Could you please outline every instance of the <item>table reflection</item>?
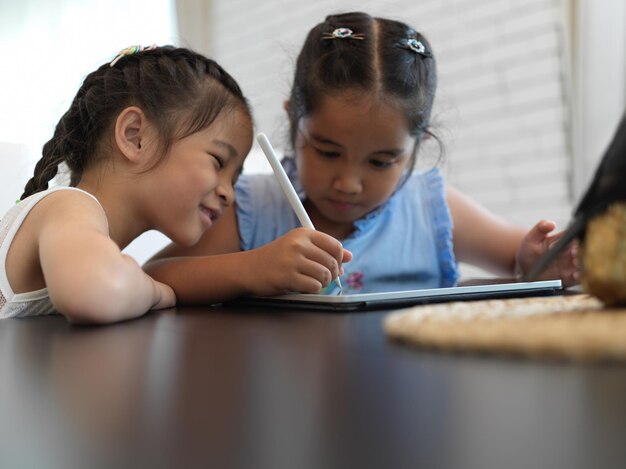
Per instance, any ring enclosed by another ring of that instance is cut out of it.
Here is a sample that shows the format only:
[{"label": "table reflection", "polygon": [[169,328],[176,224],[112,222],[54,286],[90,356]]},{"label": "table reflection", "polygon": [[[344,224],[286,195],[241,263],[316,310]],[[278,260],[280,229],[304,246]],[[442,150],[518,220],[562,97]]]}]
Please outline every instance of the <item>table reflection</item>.
[{"label": "table reflection", "polygon": [[63,317],[0,321],[0,467],[252,467],[256,468],[383,467],[545,467],[609,467],[614,462],[626,463],[622,449],[626,426],[626,375],[620,366],[584,365],[426,352],[387,341],[382,329],[383,311],[333,315],[266,308],[247,309],[198,307],[153,313],[134,321],[98,328],[72,327]]}]

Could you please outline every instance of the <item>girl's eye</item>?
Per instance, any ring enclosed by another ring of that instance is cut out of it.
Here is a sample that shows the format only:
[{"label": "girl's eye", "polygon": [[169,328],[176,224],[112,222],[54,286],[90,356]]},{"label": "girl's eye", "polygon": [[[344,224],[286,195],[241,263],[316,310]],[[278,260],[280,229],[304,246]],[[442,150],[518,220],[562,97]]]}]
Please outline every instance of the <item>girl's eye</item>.
[{"label": "girl's eye", "polygon": [[382,168],[380,169],[388,168],[392,166],[394,162],[393,161],[389,161],[373,159],[371,161],[370,159],[370,164],[376,168]]},{"label": "girl's eye", "polygon": [[319,148],[315,148],[315,150],[317,154],[325,158],[336,158],[340,156],[340,153],[336,151],[324,150]]},{"label": "girl's eye", "polygon": [[224,160],[220,157],[215,155],[211,155],[216,163],[218,169],[222,169],[224,166]]},{"label": "girl's eye", "polygon": [[241,168],[234,174],[232,182],[232,184],[234,187],[237,182],[243,171],[243,168]]}]

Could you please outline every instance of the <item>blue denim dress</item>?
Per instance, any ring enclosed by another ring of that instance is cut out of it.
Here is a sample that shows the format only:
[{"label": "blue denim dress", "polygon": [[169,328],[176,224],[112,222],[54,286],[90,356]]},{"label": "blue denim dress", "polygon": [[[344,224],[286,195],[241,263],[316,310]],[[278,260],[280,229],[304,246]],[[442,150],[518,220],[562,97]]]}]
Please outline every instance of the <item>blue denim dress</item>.
[{"label": "blue denim dress", "polygon": [[[343,265],[345,272],[341,279],[345,293],[361,293],[456,286],[459,274],[452,243],[452,222],[445,196],[444,180],[439,169],[435,168],[424,172],[415,172],[408,179],[385,203],[355,223],[355,231],[340,242],[353,253],[353,260]],[[250,250],[266,244],[301,225],[277,182],[272,174],[241,175],[236,187],[237,212],[242,250]],[[284,158],[283,165],[301,199],[305,197],[298,180],[292,158]]]}]

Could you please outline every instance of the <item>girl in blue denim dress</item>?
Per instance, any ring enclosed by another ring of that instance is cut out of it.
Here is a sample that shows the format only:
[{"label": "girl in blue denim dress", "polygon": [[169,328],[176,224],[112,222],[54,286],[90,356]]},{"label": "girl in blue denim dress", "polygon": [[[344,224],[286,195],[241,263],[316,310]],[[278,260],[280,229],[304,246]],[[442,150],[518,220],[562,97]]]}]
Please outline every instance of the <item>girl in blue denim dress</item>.
[{"label": "girl in blue denim dress", "polygon": [[[318,233],[302,227],[272,174],[242,175],[236,186],[236,206],[192,248],[167,247],[146,267],[151,274],[174,287],[180,301],[213,301],[221,298],[207,282],[217,268],[241,279],[227,294],[269,295],[292,291],[316,292],[329,285],[338,274],[347,293],[454,286],[458,279],[457,261],[465,261],[505,276],[524,273],[555,239],[555,223],[542,219],[529,231],[500,219],[446,184],[438,167],[423,171],[414,170],[420,146],[425,139],[432,138],[431,115],[437,82],[436,61],[428,40],[413,28],[401,22],[356,12],[329,16],[310,31],[297,60],[292,89],[285,106],[289,118],[291,155],[282,162]],[[577,282],[576,249],[573,245],[545,276],[562,279],[566,285]],[[246,282],[246,270],[266,273],[263,284]],[[319,234],[325,234],[342,243],[344,254],[338,252]]]}]

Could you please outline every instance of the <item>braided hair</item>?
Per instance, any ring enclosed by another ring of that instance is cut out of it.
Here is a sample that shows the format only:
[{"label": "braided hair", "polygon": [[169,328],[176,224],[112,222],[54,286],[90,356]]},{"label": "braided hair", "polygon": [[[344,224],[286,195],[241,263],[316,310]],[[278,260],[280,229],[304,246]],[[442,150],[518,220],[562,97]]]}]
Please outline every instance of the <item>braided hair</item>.
[{"label": "braided hair", "polygon": [[57,124],[52,138],[43,145],[42,157],[36,164],[33,177],[26,184],[20,200],[48,188],[49,181],[54,178],[61,163],[65,163],[70,171],[70,185],[77,185],[85,169],[103,156],[104,137],[114,128],[116,118],[122,110],[129,106],[139,106],[157,129],[162,150],[154,165],[163,159],[173,142],[208,127],[223,112],[239,107],[251,118],[249,105],[236,81],[216,62],[188,49],[166,46],[146,49],[137,53],[121,56],[112,63],[104,64],[86,77],[67,111]]}]

